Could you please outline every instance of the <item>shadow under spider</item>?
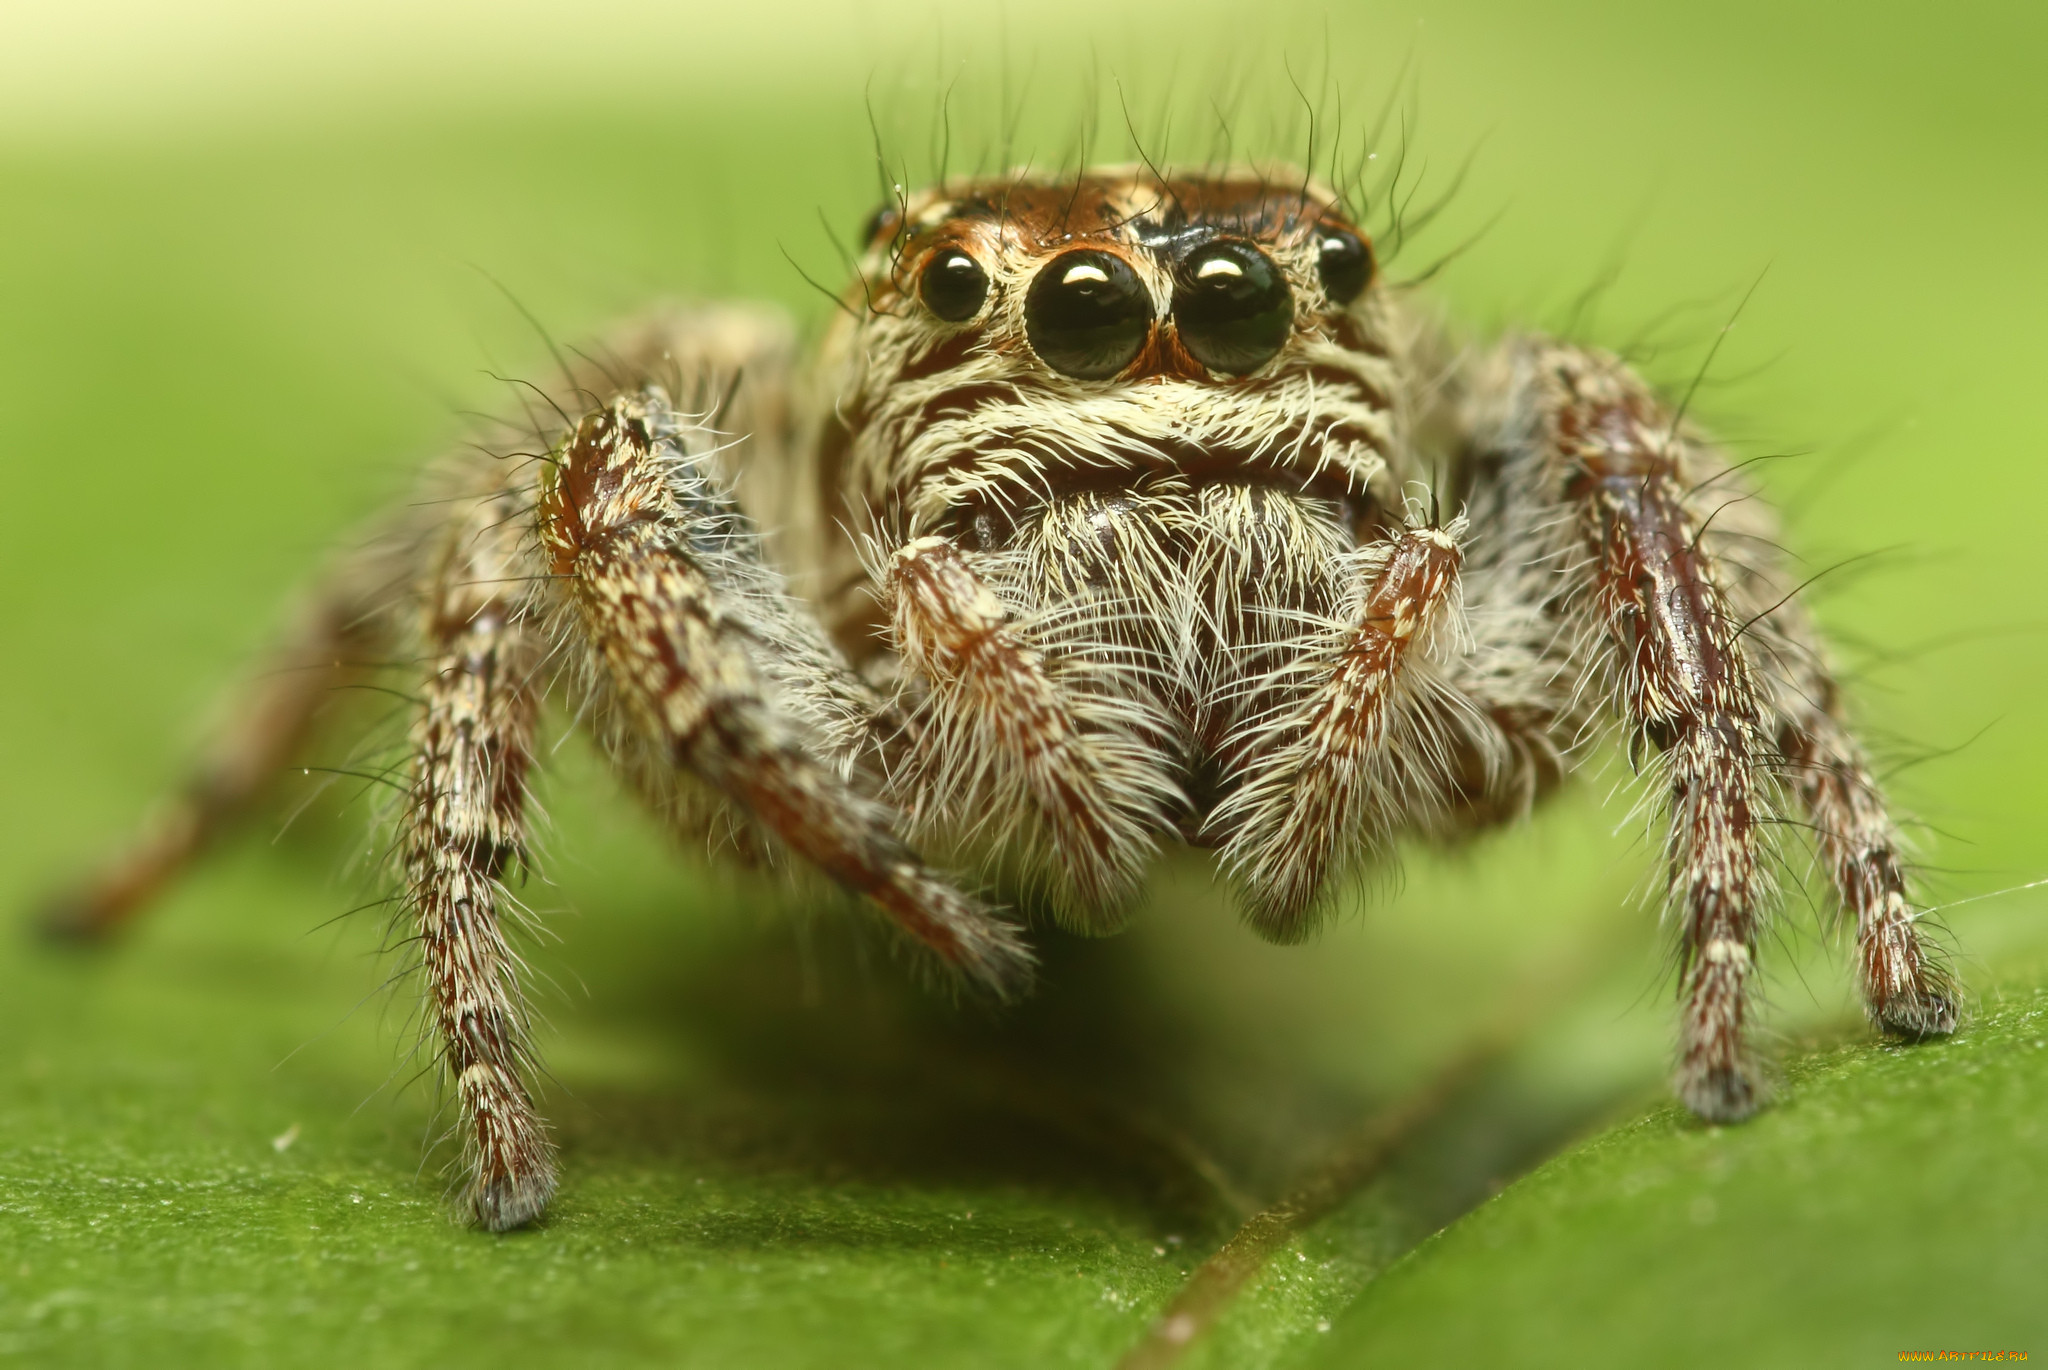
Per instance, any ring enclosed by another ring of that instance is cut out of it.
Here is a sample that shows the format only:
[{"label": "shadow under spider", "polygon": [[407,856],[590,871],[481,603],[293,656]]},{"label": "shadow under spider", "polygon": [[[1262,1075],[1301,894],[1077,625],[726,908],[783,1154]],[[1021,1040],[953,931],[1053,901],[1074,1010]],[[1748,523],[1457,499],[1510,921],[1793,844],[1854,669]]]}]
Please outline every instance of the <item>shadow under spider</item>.
[{"label": "shadow under spider", "polygon": [[[702,1079],[641,1089],[562,1083],[546,1101],[568,1160],[689,1164],[811,1181],[1087,1195],[1133,1213],[1154,1228],[1198,1237],[1226,1232],[1286,1177],[1261,1172],[1257,1119],[1235,1137],[1197,1106],[1205,1083],[1220,1068],[1199,1025],[1180,1020],[1153,990],[1152,968],[1133,941],[1084,939],[1041,925],[1032,931],[1042,968],[1036,993],[1008,1008],[959,1001],[918,981],[873,941],[817,917],[797,936],[789,924],[768,924],[707,946],[702,936],[661,935],[658,919],[630,919],[641,945],[604,947],[600,964],[576,966],[592,987],[577,1015],[686,1044]],[[1333,1120],[1355,1117],[1353,1100],[1323,1101]]]}]

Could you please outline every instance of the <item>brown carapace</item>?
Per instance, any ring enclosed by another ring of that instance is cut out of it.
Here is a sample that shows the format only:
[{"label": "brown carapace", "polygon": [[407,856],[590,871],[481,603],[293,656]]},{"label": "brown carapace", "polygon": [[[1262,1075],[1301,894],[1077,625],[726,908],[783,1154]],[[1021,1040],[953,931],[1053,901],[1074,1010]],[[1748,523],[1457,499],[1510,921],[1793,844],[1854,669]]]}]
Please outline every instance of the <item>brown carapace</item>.
[{"label": "brown carapace", "polygon": [[1774,833],[1807,828],[1855,925],[1864,998],[1879,1028],[1909,1037],[1953,1030],[1956,993],[1917,933],[1900,845],[1805,613],[1779,567],[1770,517],[1719,453],[1615,356],[1534,335],[1463,349],[1377,270],[1371,244],[1329,190],[1283,167],[1182,176],[1115,167],[1077,178],[1007,177],[945,184],[893,203],[875,218],[841,317],[808,365],[781,315],[750,306],[670,309],[627,328],[548,389],[549,406],[431,470],[427,491],[334,568],[234,726],[127,853],[60,906],[66,927],[100,933],[136,909],[290,758],[321,696],[367,661],[416,660],[410,770],[395,850],[405,918],[421,949],[431,1023],[461,1110],[470,1208],[485,1227],[512,1228],[542,1213],[557,1182],[547,1132],[534,1110],[517,968],[499,929],[527,851],[527,783],[543,699],[558,695],[664,821],[695,841],[714,824],[813,867],[873,904],[942,965],[1004,997],[1027,988],[1032,960],[1018,926],[968,891],[986,883],[1096,932],[1116,926],[1165,842],[1207,848],[1260,935],[1301,939],[1350,878],[1408,836],[1441,837],[1515,820],[1593,753],[1609,723],[1662,803],[1683,1002],[1676,1089],[1700,1116],[1736,1120],[1759,1105],[1759,1076],[1746,1044]]}]

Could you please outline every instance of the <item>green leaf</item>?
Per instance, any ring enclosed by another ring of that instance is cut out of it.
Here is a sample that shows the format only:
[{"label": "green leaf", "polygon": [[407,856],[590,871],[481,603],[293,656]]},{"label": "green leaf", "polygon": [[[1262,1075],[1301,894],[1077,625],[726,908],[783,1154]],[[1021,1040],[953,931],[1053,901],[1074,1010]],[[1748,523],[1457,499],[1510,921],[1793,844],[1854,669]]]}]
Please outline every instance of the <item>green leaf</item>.
[{"label": "green leaf", "polygon": [[1855,1043],[1802,1056],[1789,1067],[1776,1107],[1743,1128],[1703,1127],[1672,1106],[1661,1107],[1567,1152],[1405,1257],[1347,1312],[1312,1365],[1398,1364],[1760,1366],[1892,1363],[1902,1351],[2031,1351],[2048,1335],[2048,1223],[2048,988],[1994,991],[1975,1022],[1953,1040],[1907,1047]]}]

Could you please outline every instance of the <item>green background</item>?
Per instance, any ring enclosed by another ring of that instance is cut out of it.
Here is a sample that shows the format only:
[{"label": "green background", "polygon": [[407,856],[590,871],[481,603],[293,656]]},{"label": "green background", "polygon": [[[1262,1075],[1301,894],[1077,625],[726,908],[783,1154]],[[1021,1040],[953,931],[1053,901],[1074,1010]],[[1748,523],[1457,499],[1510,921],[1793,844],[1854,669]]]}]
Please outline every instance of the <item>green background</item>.
[{"label": "green background", "polygon": [[[1877,1045],[1858,1021],[1842,955],[1795,886],[1771,953],[1780,1106],[1740,1130],[1695,1127],[1660,1092],[1671,1015],[1662,941],[1635,901],[1653,867],[1610,765],[1524,828],[1408,864],[1312,946],[1273,950],[1236,928],[1198,861],[1168,862],[1132,935],[1098,944],[1046,934],[1046,993],[1001,1016],[922,995],[829,898],[788,894],[673,856],[573,739],[550,760],[538,993],[567,1183],[546,1227],[500,1239],[457,1227],[443,1204],[433,1087],[415,1078],[411,987],[387,987],[386,931],[367,864],[376,798],[307,785],[192,876],[126,941],[89,956],[0,935],[0,1357],[75,1364],[1109,1365],[1134,1345],[1207,1253],[1363,1124],[1506,1023],[1514,1041],[1380,1174],[1277,1252],[1192,1349],[1185,1364],[1876,1365],[1906,1350],[2048,1350],[2048,897],[2022,891],[1947,914],[1973,1017],[1958,1040],[1911,1050]],[[1695,407],[1757,470],[1814,570],[1872,551],[1814,589],[1942,902],[2040,878],[2048,751],[2040,710],[2048,261],[2048,24],[2038,6],[1637,5],[833,7],[305,6],[283,12],[214,5],[13,7],[0,20],[0,637],[0,902],[19,910],[117,834],[175,773],[217,694],[339,532],[389,498],[542,350],[498,285],[568,339],[659,294],[746,294],[825,314],[789,258],[823,281],[876,194],[864,91],[895,161],[925,175],[949,86],[954,168],[987,160],[1013,104],[1018,159],[1059,160],[1095,82],[1099,155],[1128,156],[1118,89],[1148,147],[1205,151],[1213,96],[1253,148],[1301,145],[1296,81],[1327,114],[1326,64],[1354,129],[1397,83],[1426,193],[1471,170],[1396,275],[1487,231],[1431,287],[1472,334],[1567,325],[1588,288],[1612,278],[1576,329],[1681,386],[1754,283]],[[345,728],[315,759],[361,765]],[[339,710],[388,743],[379,705]]]}]

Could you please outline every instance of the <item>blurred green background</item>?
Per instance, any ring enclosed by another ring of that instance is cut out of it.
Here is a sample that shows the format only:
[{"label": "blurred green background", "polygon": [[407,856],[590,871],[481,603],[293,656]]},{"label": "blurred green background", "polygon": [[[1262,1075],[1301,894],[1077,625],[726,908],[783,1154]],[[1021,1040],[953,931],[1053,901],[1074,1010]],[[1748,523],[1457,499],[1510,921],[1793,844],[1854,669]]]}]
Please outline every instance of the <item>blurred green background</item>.
[{"label": "blurred green background", "polygon": [[[1185,1364],[1877,1364],[1910,1349],[2048,1350],[2040,1289],[2048,1283],[2048,897],[2021,891],[1946,914],[1974,1017],[1959,1040],[1911,1050],[1876,1045],[1858,1021],[1842,956],[1796,888],[1771,959],[1780,1107],[1742,1130],[1694,1127],[1660,1093],[1671,1015],[1662,941],[1635,901],[1653,864],[1604,774],[1524,828],[1409,865],[1310,948],[1273,950],[1236,928],[1198,861],[1169,863],[1131,936],[1096,944],[1046,934],[1046,993],[1000,1016],[920,995],[835,904],[714,873],[670,853],[573,739],[550,763],[545,884],[529,890],[557,938],[533,948],[567,1186],[546,1227],[500,1240],[454,1226],[442,1202],[434,1095],[411,1058],[411,988],[386,988],[385,930],[365,863],[375,802],[306,787],[201,869],[119,947],[83,957],[0,935],[0,1356],[50,1364],[1106,1365],[1138,1346],[1199,1263],[1246,1218],[1505,1021],[1513,1038],[1383,1170],[1277,1249],[1180,1357]],[[1471,334],[1569,324],[1681,386],[1755,283],[1695,407],[1754,467],[1814,569],[1876,551],[1814,587],[1901,805],[1919,819],[1930,898],[1956,901],[2048,875],[2048,734],[2040,714],[2048,292],[2048,19],[2037,5],[1646,4],[833,6],[122,3],[0,12],[0,642],[0,908],[19,910],[136,817],[336,535],[382,502],[543,352],[507,295],[572,340],[655,295],[753,295],[822,322],[836,251],[877,197],[868,105],[894,165],[922,176],[950,125],[953,167],[989,164],[1015,108],[1015,158],[1058,163],[1094,98],[1098,156],[1128,156],[1124,108],[1152,151],[1206,151],[1216,102],[1252,149],[1288,152],[1306,137],[1295,84],[1356,128],[1393,90],[1427,200],[1470,163],[1455,197],[1395,268],[1414,272],[1490,225],[1431,287]],[[347,764],[345,730],[312,759]]]}]

